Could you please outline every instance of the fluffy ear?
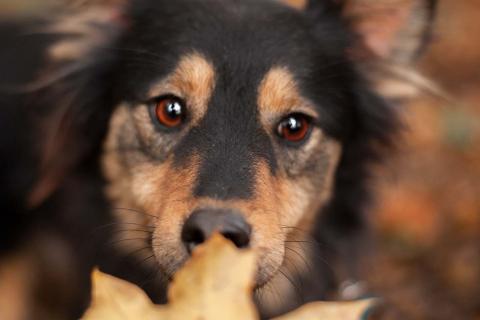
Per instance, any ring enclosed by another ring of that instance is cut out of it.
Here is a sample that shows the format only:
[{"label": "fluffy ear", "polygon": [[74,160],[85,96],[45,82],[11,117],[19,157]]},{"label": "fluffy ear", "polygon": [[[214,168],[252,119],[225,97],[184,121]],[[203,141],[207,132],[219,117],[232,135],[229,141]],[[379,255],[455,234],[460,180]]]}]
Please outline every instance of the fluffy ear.
[{"label": "fluffy ear", "polygon": [[420,55],[430,39],[436,5],[436,0],[344,0],[342,10],[349,27],[356,33],[357,38],[350,51],[351,56],[364,71],[367,77],[369,77],[378,92],[387,98],[394,100],[403,100],[417,95],[421,89],[436,94],[441,94],[436,85],[420,75],[414,68],[415,62]]},{"label": "fluffy ear", "polygon": [[29,200],[31,207],[41,203],[55,191],[66,175],[98,148],[92,141],[99,141],[105,129],[111,97],[108,89],[109,75],[117,53],[112,48],[126,26],[117,8],[85,6],[66,13],[41,27],[38,33],[53,36],[56,40],[46,48],[45,67],[36,80],[29,84],[26,89],[31,92],[35,99],[36,122],[41,124],[38,136],[43,143],[40,147],[40,158],[39,179],[34,187]]},{"label": "fluffy ear", "polygon": [[352,28],[359,37],[357,45],[353,49],[353,54],[361,58],[380,59],[400,64],[410,64],[418,55],[430,37],[432,23],[436,1],[432,0],[350,0],[344,2],[343,14]]},{"label": "fluffy ear", "polygon": [[299,10],[303,10],[312,15],[325,13],[327,10],[336,9],[341,15],[350,29],[358,36],[357,41],[352,48],[352,52],[356,57],[388,60],[392,60],[399,63],[409,63],[416,57],[420,50],[429,38],[436,0],[281,0],[286,4]]},{"label": "fluffy ear", "polygon": [[349,55],[372,81],[380,93],[389,98],[399,99],[415,95],[419,88],[437,92],[436,87],[413,70],[412,66],[430,39],[436,4],[436,0],[282,0],[284,3],[304,11],[315,19],[320,19],[326,14],[338,14],[355,36],[348,50]]}]

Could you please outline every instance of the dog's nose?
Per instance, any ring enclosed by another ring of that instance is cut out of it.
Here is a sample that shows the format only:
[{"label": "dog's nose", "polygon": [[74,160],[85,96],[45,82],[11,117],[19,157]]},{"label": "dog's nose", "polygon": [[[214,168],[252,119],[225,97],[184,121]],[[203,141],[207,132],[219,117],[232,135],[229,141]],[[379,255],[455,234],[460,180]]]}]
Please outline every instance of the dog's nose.
[{"label": "dog's nose", "polygon": [[193,212],[184,224],[182,231],[181,238],[189,253],[191,253],[195,247],[204,242],[214,233],[218,232],[231,241],[239,248],[243,248],[248,247],[250,241],[251,227],[245,220],[241,214],[235,210],[221,209],[201,209]]}]

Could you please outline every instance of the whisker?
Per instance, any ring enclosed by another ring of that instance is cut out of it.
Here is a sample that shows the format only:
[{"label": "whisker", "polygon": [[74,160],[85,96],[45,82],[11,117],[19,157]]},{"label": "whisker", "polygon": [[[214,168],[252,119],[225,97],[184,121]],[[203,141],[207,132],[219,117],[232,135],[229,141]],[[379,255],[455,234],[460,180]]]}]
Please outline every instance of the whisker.
[{"label": "whisker", "polygon": [[114,207],[111,209],[116,210],[123,211],[140,214],[140,215],[144,215],[150,217],[154,219],[158,219],[158,217],[136,209],[120,207]]},{"label": "whisker", "polygon": [[309,231],[302,229],[298,227],[290,226],[282,226],[284,225],[280,226],[283,229],[292,229],[296,231],[302,236],[308,239],[309,240],[303,239],[304,240],[299,240],[299,242],[301,241],[306,242],[310,242],[311,244],[323,249],[325,249],[329,246],[326,245],[328,244],[322,243],[317,239],[312,236]]},{"label": "whisker", "polygon": [[320,260],[328,269],[334,272],[334,268],[326,259],[321,253],[328,249],[328,245],[320,243],[318,240],[313,237],[306,231],[300,228],[291,226],[281,226],[282,229],[291,229],[299,231],[299,236],[303,238],[307,238],[308,239],[297,240],[293,239],[283,241],[287,244],[290,243],[294,244],[298,244],[302,246],[306,245],[311,246],[310,253],[314,256],[312,257]]},{"label": "whisker", "polygon": [[155,254],[153,254],[141,260],[136,263],[137,266],[141,265],[146,262],[150,259],[155,257]]},{"label": "whisker", "polygon": [[298,297],[301,302],[303,303],[302,291],[300,289],[290,277],[280,268],[278,271],[279,273],[283,275],[292,286]]},{"label": "whisker", "polygon": [[151,234],[154,232],[151,230],[135,229],[121,229],[113,231],[118,234],[118,233],[129,232],[141,232],[149,234]]},{"label": "whisker", "polygon": [[275,300],[275,304],[278,305],[282,305],[281,301],[280,300],[280,295],[277,287],[276,287],[270,282],[268,282],[261,287],[255,289],[254,292],[254,296],[256,300],[260,302],[265,299],[266,296],[271,297]]},{"label": "whisker", "polygon": [[[291,273],[292,273],[292,276],[298,279],[300,283],[299,283],[302,288],[304,287],[303,277],[302,276],[304,273],[296,264],[294,259],[290,259],[290,258],[291,257],[285,256],[283,266],[285,268]],[[294,270],[293,274],[289,266],[292,266]]]},{"label": "whisker", "polygon": [[135,226],[149,228],[154,228],[154,226],[150,226],[148,225],[131,222],[113,222],[106,224],[97,227],[92,231],[100,231],[107,228],[112,227],[126,225],[131,226]]},{"label": "whisker", "polygon": [[318,243],[314,241],[302,240],[286,240],[283,242],[288,243],[295,243],[308,244],[318,248],[320,248],[319,244]]},{"label": "whisker", "polygon": [[136,249],[132,251],[131,251],[125,255],[122,259],[124,259],[132,256],[142,251],[147,250],[151,250],[151,246],[145,246],[147,247],[142,247],[138,249]]},{"label": "whisker", "polygon": [[144,237],[146,238],[135,238],[123,239],[117,240],[110,242],[107,243],[110,245],[115,245],[120,243],[129,241],[133,241],[148,240],[148,237]]},{"label": "whisker", "polygon": [[[154,270],[147,275],[145,280],[140,283],[140,288],[145,289],[145,286],[151,283],[156,280],[158,275],[161,271],[160,267],[155,267]],[[168,277],[163,278],[162,276],[160,279],[163,285],[164,284],[168,283]]]},{"label": "whisker", "polygon": [[292,248],[288,246],[285,246],[285,249],[292,251],[293,253],[301,259],[307,268],[309,273],[312,273],[313,271],[313,267],[307,260],[304,256],[297,251]]}]

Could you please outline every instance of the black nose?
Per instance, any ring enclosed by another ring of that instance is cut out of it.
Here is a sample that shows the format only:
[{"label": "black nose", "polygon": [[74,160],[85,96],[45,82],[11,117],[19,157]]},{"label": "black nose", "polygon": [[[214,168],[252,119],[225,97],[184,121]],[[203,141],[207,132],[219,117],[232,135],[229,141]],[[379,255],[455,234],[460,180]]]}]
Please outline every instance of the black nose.
[{"label": "black nose", "polygon": [[195,247],[208,239],[214,232],[218,232],[231,241],[239,248],[243,248],[248,247],[250,240],[251,228],[250,226],[239,212],[233,210],[223,209],[201,209],[193,212],[184,224],[181,237],[183,242],[190,254]]}]

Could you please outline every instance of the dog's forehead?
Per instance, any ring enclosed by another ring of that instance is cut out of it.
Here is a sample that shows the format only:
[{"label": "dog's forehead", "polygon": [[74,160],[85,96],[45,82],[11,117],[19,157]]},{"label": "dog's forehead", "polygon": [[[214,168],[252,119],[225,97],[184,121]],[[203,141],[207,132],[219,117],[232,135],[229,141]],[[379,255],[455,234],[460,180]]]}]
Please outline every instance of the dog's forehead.
[{"label": "dog's forehead", "polygon": [[[227,77],[233,75],[249,77],[248,81],[258,81],[273,65],[289,65],[290,69],[299,72],[308,69],[312,54],[312,43],[305,20],[302,14],[273,1],[259,0],[253,1],[209,0],[203,1],[182,0],[158,5],[153,1],[148,1],[148,6],[134,15],[132,29],[123,46],[145,53],[142,58],[156,62],[142,68],[151,70],[142,74],[144,78],[161,77],[171,72],[177,65],[182,56],[194,51],[199,52],[213,64],[219,76]],[[126,60],[135,53],[125,52]],[[134,68],[141,68],[139,63]],[[157,74],[151,71],[156,68]]]}]

